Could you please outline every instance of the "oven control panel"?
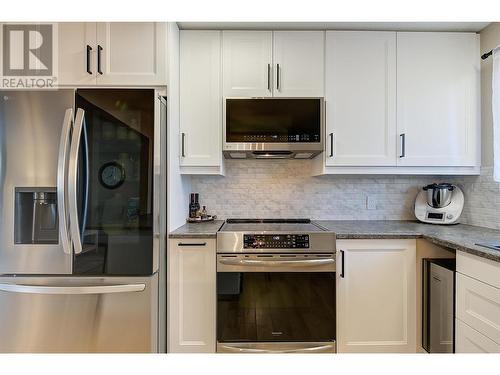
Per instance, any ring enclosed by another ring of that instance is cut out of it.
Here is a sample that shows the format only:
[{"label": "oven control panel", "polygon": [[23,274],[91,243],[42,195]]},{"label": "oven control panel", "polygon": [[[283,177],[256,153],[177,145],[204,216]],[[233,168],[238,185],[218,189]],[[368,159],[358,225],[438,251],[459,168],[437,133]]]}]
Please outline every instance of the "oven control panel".
[{"label": "oven control panel", "polygon": [[262,234],[264,235],[256,234],[245,234],[243,237],[243,243],[244,249],[269,249],[284,248],[309,249],[309,234]]}]

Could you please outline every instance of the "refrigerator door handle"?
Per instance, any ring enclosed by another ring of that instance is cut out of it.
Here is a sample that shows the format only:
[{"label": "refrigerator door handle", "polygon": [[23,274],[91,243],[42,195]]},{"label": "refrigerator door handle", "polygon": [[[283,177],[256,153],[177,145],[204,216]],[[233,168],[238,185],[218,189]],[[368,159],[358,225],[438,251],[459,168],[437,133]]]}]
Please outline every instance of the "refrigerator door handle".
[{"label": "refrigerator door handle", "polygon": [[0,285],[0,291],[15,293],[40,294],[63,295],[102,294],[136,292],[141,292],[145,290],[146,286],[144,283],[132,284],[104,285],[76,286],[46,286],[34,285],[12,284],[5,283]]},{"label": "refrigerator door handle", "polygon": [[68,148],[70,145],[70,136],[73,123],[73,109],[69,108],[65,113],[61,135],[59,149],[57,173],[57,198],[58,212],[59,230],[61,242],[64,253],[71,254],[72,251],[71,246],[71,242],[69,234],[67,210],[66,207],[66,190],[67,172]]},{"label": "refrigerator door handle", "polygon": [[69,198],[68,201],[70,224],[70,232],[75,254],[78,254],[82,252],[82,237],[80,233],[80,228],[78,214],[77,178],[78,166],[78,156],[80,148],[80,142],[82,134],[82,130],[84,121],[84,110],[78,107],[76,114],[72,137],[69,161],[68,174],[68,194]]}]

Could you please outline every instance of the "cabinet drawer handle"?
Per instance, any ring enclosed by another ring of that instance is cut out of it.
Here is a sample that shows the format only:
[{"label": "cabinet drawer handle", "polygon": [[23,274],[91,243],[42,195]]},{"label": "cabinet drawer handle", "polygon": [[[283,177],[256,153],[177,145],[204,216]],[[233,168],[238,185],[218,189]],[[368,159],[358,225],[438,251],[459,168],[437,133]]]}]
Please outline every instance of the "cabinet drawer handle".
[{"label": "cabinet drawer handle", "polygon": [[89,45],[87,45],[86,48],[86,70],[88,74],[92,75],[92,72],[90,66],[91,61],[90,60],[91,58],[90,54],[91,56],[92,47]]},{"label": "cabinet drawer handle", "polygon": [[340,277],[343,278],[345,277],[344,268],[345,263],[344,261],[345,257],[345,253],[344,250],[340,250],[341,256],[341,270]]},{"label": "cabinet drawer handle", "polygon": [[406,148],[405,133],[401,133],[403,134],[400,134],[401,144],[401,153],[399,157],[402,158],[404,158],[406,155]]},{"label": "cabinet drawer handle", "polygon": [[101,51],[104,49],[99,45],[98,46],[97,64],[97,67],[98,73],[102,75],[103,74],[101,68]]},{"label": "cabinet drawer handle", "polygon": [[201,247],[206,246],[206,242],[202,242],[200,243],[178,243],[178,246],[183,247]]}]

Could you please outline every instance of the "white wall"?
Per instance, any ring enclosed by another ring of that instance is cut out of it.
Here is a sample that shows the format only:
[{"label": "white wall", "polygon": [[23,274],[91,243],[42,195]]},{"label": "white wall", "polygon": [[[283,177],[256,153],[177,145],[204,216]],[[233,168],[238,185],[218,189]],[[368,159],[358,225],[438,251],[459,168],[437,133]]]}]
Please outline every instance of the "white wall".
[{"label": "white wall", "polygon": [[[471,224],[500,229],[500,184],[493,180],[493,133],[491,101],[492,56],[487,59],[481,61],[481,109],[482,131],[482,164],[481,175],[478,177],[464,179],[466,205],[464,214],[467,222]],[[496,22],[491,24],[480,32],[481,48],[481,53],[487,52],[500,44],[500,23]]]},{"label": "white wall", "polygon": [[[481,107],[482,123],[482,167],[491,167],[493,162],[492,127],[491,94],[492,88],[491,84],[492,72],[492,56],[487,59],[481,61],[481,95],[482,103]],[[481,54],[491,50],[500,44],[500,23],[496,22],[491,24],[480,32],[480,44]]]},{"label": "white wall", "polygon": [[168,83],[167,92],[168,114],[168,169],[169,167],[168,176],[168,232],[184,224],[188,211],[188,200],[191,187],[189,176],[181,176],[179,170],[179,139],[180,135],[179,124],[179,30],[176,23],[169,23],[168,38]]}]

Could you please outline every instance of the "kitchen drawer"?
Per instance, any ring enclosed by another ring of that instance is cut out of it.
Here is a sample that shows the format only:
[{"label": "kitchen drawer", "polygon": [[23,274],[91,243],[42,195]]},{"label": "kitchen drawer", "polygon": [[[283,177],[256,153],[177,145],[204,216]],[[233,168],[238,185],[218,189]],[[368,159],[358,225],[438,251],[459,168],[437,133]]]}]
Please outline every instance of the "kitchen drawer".
[{"label": "kitchen drawer", "polygon": [[456,270],[460,273],[479,280],[500,289],[500,262],[493,261],[488,259],[469,254],[464,252],[458,251],[456,255]]},{"label": "kitchen drawer", "polygon": [[455,353],[500,353],[500,345],[469,326],[460,320],[456,318],[456,338]]},{"label": "kitchen drawer", "polygon": [[456,317],[497,343],[500,344],[500,289],[494,287],[464,275],[456,273]]}]

